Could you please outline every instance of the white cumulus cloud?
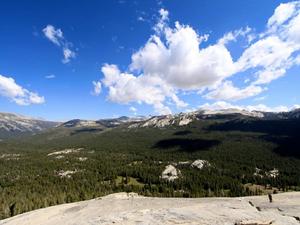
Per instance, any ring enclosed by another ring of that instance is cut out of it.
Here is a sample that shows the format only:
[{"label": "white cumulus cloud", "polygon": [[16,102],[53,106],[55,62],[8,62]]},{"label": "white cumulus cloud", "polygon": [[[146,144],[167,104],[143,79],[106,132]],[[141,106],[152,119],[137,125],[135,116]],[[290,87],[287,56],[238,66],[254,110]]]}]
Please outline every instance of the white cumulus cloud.
[{"label": "white cumulus cloud", "polygon": [[178,100],[171,89],[158,77],[153,77],[142,75],[137,77],[132,74],[128,73],[121,73],[116,65],[109,65],[107,64],[102,67],[102,73],[104,74],[104,78],[102,82],[105,86],[109,88],[109,92],[108,99],[114,102],[124,104],[128,104],[132,102],[145,103],[154,106],[156,112],[163,114],[168,114],[172,112],[168,107],[163,104],[167,97],[177,100],[179,104],[185,104]]},{"label": "white cumulus cloud", "polygon": [[45,102],[45,100],[43,96],[39,96],[38,93],[32,92],[28,90],[17,84],[13,78],[0,75],[0,96],[6,97],[7,98],[19,105],[20,105],[41,104]]},{"label": "white cumulus cloud", "polygon": [[183,26],[177,23],[175,29],[167,28],[165,30],[166,43],[163,43],[161,39],[155,35],[150,38],[144,47],[137,52],[133,54],[130,69],[135,72],[142,71],[146,76],[159,77],[164,80],[167,84],[176,88],[188,90],[194,90],[213,85],[231,75],[234,69],[232,59],[230,53],[224,45],[219,44],[213,45],[203,49],[199,48],[200,42],[200,38],[194,30],[188,26]]},{"label": "white cumulus cloud", "polygon": [[284,3],[279,5],[275,10],[273,15],[269,18],[267,26],[268,25],[269,27],[276,26],[280,26],[294,14],[296,7],[297,4],[300,4],[296,2],[291,2],[289,3]]},{"label": "white cumulus cloud", "polygon": [[206,99],[219,99],[235,101],[249,97],[255,96],[259,94],[263,91],[263,88],[259,86],[253,85],[248,86],[244,88],[239,88],[234,86],[231,81],[226,81],[223,83],[217,88],[205,95]]},{"label": "white cumulus cloud", "polygon": [[[134,102],[152,105],[157,113],[164,114],[172,112],[166,104],[170,102],[178,107],[185,107],[189,104],[181,100],[178,94],[188,91],[194,91],[205,98],[218,100],[235,101],[256,96],[267,90],[267,85],[274,80],[284,76],[292,66],[300,64],[300,2],[296,1],[279,5],[266,23],[265,31],[256,34],[254,29],[247,27],[228,32],[215,43],[211,43],[206,48],[202,45],[210,36],[206,34],[200,35],[191,26],[175,22],[174,26],[169,25],[169,11],[160,8],[158,21],[153,27],[155,32],[141,48],[132,55],[131,62],[126,71],[120,71],[117,65],[111,64],[104,64],[101,69],[104,76],[101,82],[109,90],[108,99],[116,103],[127,104]],[[226,44],[233,41],[237,43],[243,38],[247,45],[242,44],[242,54],[234,61]],[[247,86],[243,87],[236,85],[233,78],[241,73],[246,74]]]}]

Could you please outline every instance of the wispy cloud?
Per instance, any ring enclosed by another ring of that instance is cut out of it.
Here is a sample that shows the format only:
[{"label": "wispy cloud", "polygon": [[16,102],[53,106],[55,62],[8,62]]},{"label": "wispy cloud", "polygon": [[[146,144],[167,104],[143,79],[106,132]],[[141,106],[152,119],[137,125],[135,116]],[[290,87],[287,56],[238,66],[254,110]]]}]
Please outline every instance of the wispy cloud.
[{"label": "wispy cloud", "polygon": [[47,25],[42,31],[47,39],[56,45],[62,48],[64,58],[62,60],[63,63],[69,63],[71,59],[72,59],[76,57],[76,53],[71,49],[72,47],[73,46],[71,42],[68,42],[65,38],[61,29],[57,29],[52,25]]},{"label": "wispy cloud", "polygon": [[268,97],[266,96],[260,96],[262,97],[258,97],[254,98],[254,101],[262,101],[266,99]]},{"label": "wispy cloud", "polygon": [[57,77],[53,74],[48,74],[50,75],[46,75],[45,78],[48,79],[53,79]]},{"label": "wispy cloud", "polygon": [[102,89],[102,85],[100,81],[94,81],[92,82],[93,86],[93,89],[92,94],[96,96],[100,95]]},{"label": "wispy cloud", "polygon": [[263,104],[253,105],[248,105],[244,106],[240,105],[234,105],[230,103],[223,101],[218,101],[216,102],[211,104],[207,103],[204,104],[199,106],[200,109],[207,110],[215,110],[234,109],[252,111],[271,112],[286,112],[294,109],[299,108],[299,105],[295,105],[290,107],[279,105],[281,106],[269,107]]},{"label": "wispy cloud", "polygon": [[134,107],[132,105],[129,109],[129,111],[133,112],[134,113],[138,112],[136,111],[138,110]]},{"label": "wispy cloud", "polygon": [[137,110],[138,112],[137,108],[136,108],[132,106],[129,108],[129,111],[133,113],[133,115],[137,115]]},{"label": "wispy cloud", "polygon": [[141,16],[138,16],[137,20],[140,21],[144,22],[145,20],[145,18]]},{"label": "wispy cloud", "polygon": [[55,27],[51,25],[47,25],[43,30],[44,35],[49,39],[47,40],[49,40],[55,44],[59,46],[61,46],[62,43],[64,39],[63,35],[63,31],[62,33],[61,29],[55,29]]}]

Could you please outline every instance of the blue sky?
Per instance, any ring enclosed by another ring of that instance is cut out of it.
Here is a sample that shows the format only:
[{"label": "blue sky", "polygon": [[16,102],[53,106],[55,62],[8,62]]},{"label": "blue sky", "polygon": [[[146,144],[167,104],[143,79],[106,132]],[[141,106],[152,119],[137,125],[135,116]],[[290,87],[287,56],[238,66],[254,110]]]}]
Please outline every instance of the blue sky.
[{"label": "blue sky", "polygon": [[250,110],[283,111],[292,109],[300,105],[300,66],[300,2],[269,0],[229,1],[196,0],[182,1],[178,0],[146,1],[139,0],[75,1],[58,0],[50,1],[23,1],[5,0],[0,2],[0,111],[16,113],[53,120],[66,120],[74,118],[94,119],[130,115],[128,116],[184,112],[201,108],[214,109],[235,107]]}]

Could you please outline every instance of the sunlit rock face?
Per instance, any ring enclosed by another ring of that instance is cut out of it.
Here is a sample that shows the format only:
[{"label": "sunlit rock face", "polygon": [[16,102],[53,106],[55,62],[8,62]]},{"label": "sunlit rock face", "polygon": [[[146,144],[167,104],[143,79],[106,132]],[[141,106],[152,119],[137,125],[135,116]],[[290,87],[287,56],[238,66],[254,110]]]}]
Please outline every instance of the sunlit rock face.
[{"label": "sunlit rock face", "polygon": [[163,170],[161,178],[169,181],[173,181],[177,179],[178,179],[181,174],[181,172],[172,165],[168,165],[167,167],[166,165],[164,172]]},{"label": "sunlit rock face", "polygon": [[205,224],[222,225],[226,224],[239,225],[248,225],[252,224],[259,225],[271,224],[280,225],[298,225],[300,214],[300,192],[291,192],[287,193],[273,195],[273,203],[269,202],[268,196],[260,196],[229,198],[159,198],[142,197],[134,193],[119,193],[96,199],[80,202],[55,206],[26,213],[4,220],[0,221],[0,225],[51,225],[64,224],[85,225],[108,224],[177,224]]}]

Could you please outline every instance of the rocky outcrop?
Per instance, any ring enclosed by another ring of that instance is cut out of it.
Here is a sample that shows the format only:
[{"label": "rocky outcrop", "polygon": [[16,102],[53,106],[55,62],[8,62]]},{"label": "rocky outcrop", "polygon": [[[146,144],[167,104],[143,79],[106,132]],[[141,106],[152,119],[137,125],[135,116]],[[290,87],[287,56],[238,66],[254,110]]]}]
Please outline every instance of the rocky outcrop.
[{"label": "rocky outcrop", "polygon": [[273,196],[273,202],[270,203],[267,196],[260,196],[236,198],[198,198],[194,199],[174,198],[152,198],[139,196],[134,193],[119,193],[92,200],[56,206],[25,213],[5,220],[0,221],[0,225],[59,225],[57,224],[73,225],[120,224],[124,225],[135,224],[190,224],[221,225],[298,225],[300,214],[300,192],[282,193]]},{"label": "rocky outcrop", "polygon": [[181,174],[181,172],[172,165],[168,165],[167,167],[166,165],[164,172],[163,170],[161,178],[169,181],[173,181],[177,179],[178,179]]},{"label": "rocky outcrop", "polygon": [[211,166],[209,162],[207,160],[203,160],[197,159],[199,160],[195,160],[191,165],[193,167],[197,168],[201,170],[202,168]]}]

